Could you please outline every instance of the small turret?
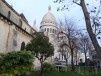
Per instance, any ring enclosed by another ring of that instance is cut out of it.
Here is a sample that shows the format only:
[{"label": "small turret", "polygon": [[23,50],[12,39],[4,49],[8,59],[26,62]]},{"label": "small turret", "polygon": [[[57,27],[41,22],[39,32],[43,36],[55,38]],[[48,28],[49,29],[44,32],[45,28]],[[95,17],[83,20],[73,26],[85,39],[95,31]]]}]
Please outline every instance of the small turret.
[{"label": "small turret", "polygon": [[49,4],[48,11],[51,11],[51,6]]}]

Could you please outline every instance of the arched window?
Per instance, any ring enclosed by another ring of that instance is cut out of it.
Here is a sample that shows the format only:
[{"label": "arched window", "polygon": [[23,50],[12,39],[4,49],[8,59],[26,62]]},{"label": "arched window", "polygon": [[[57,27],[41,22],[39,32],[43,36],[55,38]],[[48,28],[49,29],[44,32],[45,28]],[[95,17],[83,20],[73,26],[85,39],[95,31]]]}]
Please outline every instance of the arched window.
[{"label": "arched window", "polygon": [[50,33],[52,33],[52,29],[50,27]]},{"label": "arched window", "polygon": [[47,32],[49,32],[49,28],[47,28]]},{"label": "arched window", "polygon": [[46,32],[46,27],[45,30]]},{"label": "arched window", "polygon": [[54,30],[53,28],[53,32],[54,34]]},{"label": "arched window", "polygon": [[19,22],[19,26],[22,27],[22,20],[20,18]]},{"label": "arched window", "polygon": [[24,50],[25,48],[25,42],[22,42],[21,45],[21,49],[19,50]]},{"label": "arched window", "polygon": [[12,12],[8,11],[8,19],[10,19],[11,13]]}]

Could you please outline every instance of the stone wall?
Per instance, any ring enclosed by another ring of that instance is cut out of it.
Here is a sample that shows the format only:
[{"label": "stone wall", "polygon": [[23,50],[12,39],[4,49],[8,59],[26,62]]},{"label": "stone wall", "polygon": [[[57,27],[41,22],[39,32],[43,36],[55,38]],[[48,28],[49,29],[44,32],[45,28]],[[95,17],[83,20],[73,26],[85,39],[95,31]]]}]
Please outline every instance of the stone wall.
[{"label": "stone wall", "polygon": [[[35,31],[36,33],[35,29],[32,28],[28,23],[24,15],[23,14],[21,15],[16,12],[7,2],[0,0],[0,52],[4,52],[5,54],[5,52],[16,51],[20,51],[22,41],[23,43],[24,41],[25,45],[29,42],[30,42],[30,41],[34,36]],[[9,10],[10,11],[10,15],[8,18]]]},{"label": "stone wall", "polygon": [[23,31],[14,25],[12,24],[10,24],[7,22],[0,20],[0,52],[4,52],[15,51],[19,51],[21,47],[21,43],[24,42],[25,42],[26,45],[33,37],[25,32],[26,31]]}]

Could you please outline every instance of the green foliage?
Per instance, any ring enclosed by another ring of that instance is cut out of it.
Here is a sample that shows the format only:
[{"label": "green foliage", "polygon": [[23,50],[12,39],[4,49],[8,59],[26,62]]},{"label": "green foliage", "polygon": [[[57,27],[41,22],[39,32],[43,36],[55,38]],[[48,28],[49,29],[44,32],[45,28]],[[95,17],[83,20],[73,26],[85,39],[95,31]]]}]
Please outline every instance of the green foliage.
[{"label": "green foliage", "polygon": [[[33,40],[30,41],[30,43],[27,44],[26,46],[26,50],[32,51],[38,59],[43,59],[43,60],[52,55],[54,51],[54,49],[51,43],[49,43],[49,40],[48,37],[46,37],[43,33],[39,33],[37,32],[37,33],[35,33],[35,38]],[[44,58],[44,59],[43,58]]]},{"label": "green foliage", "polygon": [[[87,71],[82,70],[81,72],[69,71],[61,71],[63,72],[54,71],[44,72],[43,76],[101,76],[101,70],[98,72],[97,73],[93,72],[86,72]],[[38,73],[40,72],[37,71],[32,72],[29,76],[39,76]],[[85,73],[84,75],[84,71]],[[24,74],[24,76],[25,76],[25,75]]]},{"label": "green foliage", "polygon": [[44,35],[44,33],[36,32],[35,34],[35,38],[30,41],[31,42],[26,45],[26,49],[27,51],[31,51],[40,62],[41,66],[40,67],[40,74],[39,72],[40,75],[38,76],[42,76],[43,74],[43,63],[48,57],[52,56],[54,52],[54,48],[52,44],[50,43],[49,42],[49,38]]},{"label": "green foliage", "polygon": [[83,76],[101,76],[101,69],[100,68],[96,68],[92,66],[82,66],[78,67],[75,68],[77,68],[77,72]]},{"label": "green foliage", "polygon": [[0,57],[0,76],[2,75],[3,76],[20,76],[20,75],[29,71],[32,70],[33,62],[33,54],[32,56],[31,52],[27,51],[19,51],[17,52],[12,52],[5,54],[1,54]]},{"label": "green foliage", "polygon": [[55,67],[56,66],[45,62],[43,65],[43,72],[45,72],[56,71]]},{"label": "green foliage", "polygon": [[[52,71],[48,72],[44,72],[43,76],[82,76],[84,75],[79,74],[76,72],[69,71],[65,72]],[[30,76],[34,76],[35,75],[36,76],[40,76],[38,75],[32,74],[34,75],[30,75]]]}]

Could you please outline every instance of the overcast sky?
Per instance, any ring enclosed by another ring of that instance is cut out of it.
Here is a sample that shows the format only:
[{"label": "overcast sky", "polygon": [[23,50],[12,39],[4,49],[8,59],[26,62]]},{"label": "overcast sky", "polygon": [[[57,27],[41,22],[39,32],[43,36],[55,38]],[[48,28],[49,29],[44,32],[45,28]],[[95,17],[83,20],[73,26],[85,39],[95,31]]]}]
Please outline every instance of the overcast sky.
[{"label": "overcast sky", "polygon": [[5,0],[11,5],[12,5],[15,10],[20,13],[24,13],[25,16],[28,20],[31,25],[33,25],[35,19],[38,27],[39,25],[40,27],[40,23],[42,18],[45,13],[47,13],[48,7],[50,5],[51,5],[53,14],[55,15],[56,14],[57,16],[56,12],[56,8],[55,10],[54,4],[52,0]]},{"label": "overcast sky", "polygon": [[[53,1],[54,0],[6,0],[12,7],[13,5],[13,7],[16,11],[20,13],[24,13],[25,16],[29,22],[30,25],[32,26],[34,22],[35,19],[36,21],[36,27],[39,28],[40,24],[41,21],[43,16],[47,13],[48,6],[51,5],[52,9],[52,12],[58,21],[59,18],[60,20],[63,19],[64,16],[67,16],[67,18],[73,20],[75,23],[76,21],[77,26],[76,24],[77,28],[79,25],[79,27],[83,27],[84,29],[85,25],[84,19],[81,8],[80,7],[76,5],[72,5],[69,10],[70,11],[66,10],[62,12],[57,12],[56,10],[58,5],[54,4]],[[94,2],[97,0],[90,0],[88,1],[93,1],[93,4],[97,2]]]}]

